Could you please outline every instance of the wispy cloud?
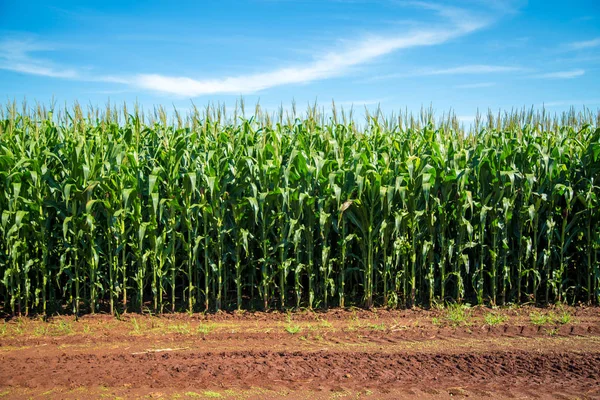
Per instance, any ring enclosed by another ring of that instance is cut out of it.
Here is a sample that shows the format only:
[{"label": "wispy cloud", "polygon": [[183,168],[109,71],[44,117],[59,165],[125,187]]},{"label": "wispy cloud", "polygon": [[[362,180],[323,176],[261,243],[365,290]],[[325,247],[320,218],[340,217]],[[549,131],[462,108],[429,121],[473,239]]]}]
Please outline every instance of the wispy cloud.
[{"label": "wispy cloud", "polygon": [[54,78],[77,79],[80,77],[76,70],[70,69],[63,70],[59,70],[55,68],[43,66],[25,62],[18,62],[16,63],[4,64],[0,64],[0,68],[17,72],[25,74],[35,75]]},{"label": "wispy cloud", "polygon": [[567,46],[571,49],[576,50],[588,49],[591,48],[599,47],[600,45],[600,38],[595,38],[595,39],[584,41],[580,41],[571,43]]},{"label": "wispy cloud", "polygon": [[[45,59],[34,57],[37,52],[53,50],[48,46],[39,46],[31,42],[8,41],[0,44],[0,68],[27,74],[66,79],[124,84],[133,88],[186,97],[220,94],[250,94],[278,86],[294,84],[306,84],[311,82],[343,76],[355,67],[367,64],[381,57],[400,50],[418,47],[439,45],[471,33],[488,25],[492,20],[483,15],[483,8],[479,7],[477,13],[465,9],[426,2],[403,2],[402,6],[415,7],[431,11],[440,18],[437,22],[430,21],[399,34],[371,35],[361,38],[342,42],[341,48],[316,55],[312,60],[303,64],[287,66],[264,72],[217,78],[197,78],[186,76],[155,74],[134,74],[127,76],[112,76],[94,75],[88,70],[62,68]],[[519,67],[480,65],[469,65],[446,69],[416,71],[413,75],[480,74],[519,71]]]},{"label": "wispy cloud", "polygon": [[412,75],[426,76],[437,75],[462,75],[499,73],[516,72],[523,71],[523,68],[519,67],[511,66],[485,65],[478,64],[476,65],[467,65],[442,69],[424,69],[419,71],[415,71]]},{"label": "wispy cloud", "polygon": [[532,78],[543,79],[571,79],[579,77],[585,75],[585,70],[581,69],[573,69],[575,70],[561,71],[539,74],[531,76]]},{"label": "wispy cloud", "polygon": [[73,68],[68,68],[62,67],[45,58],[35,56],[36,53],[51,52],[55,51],[56,47],[47,43],[43,43],[30,39],[14,40],[16,39],[8,39],[0,42],[0,69],[12,71],[19,73],[38,76],[83,81],[89,81],[113,83],[125,84],[129,82],[128,78],[116,76],[92,75]]},{"label": "wispy cloud", "polygon": [[410,71],[407,72],[382,75],[368,79],[368,81],[375,81],[396,78],[405,78],[425,76],[452,75],[476,75],[518,72],[524,71],[524,69],[516,66],[510,66],[488,65],[476,64],[474,65],[465,65],[448,68],[427,68]]},{"label": "wispy cloud", "polygon": [[538,104],[538,107],[546,107],[550,108],[555,107],[560,107],[583,106],[591,106],[600,104],[600,97],[595,99],[585,99],[565,101],[556,101],[546,102]]},{"label": "wispy cloud", "polygon": [[487,42],[486,45],[491,51],[496,51],[503,50],[524,48],[531,41],[531,37],[525,36],[523,37],[510,38],[510,41],[504,38],[492,40]]},{"label": "wispy cloud", "polygon": [[492,87],[496,85],[496,83],[494,82],[482,82],[478,83],[466,84],[458,85],[454,86],[455,88],[460,89],[472,89],[483,88]]},{"label": "wispy cloud", "polygon": [[451,25],[435,28],[421,28],[402,35],[392,36],[381,36],[373,35],[364,39],[347,42],[344,50],[329,52],[304,65],[280,68],[268,72],[215,79],[195,79],[188,77],[167,76],[156,74],[145,74],[136,76],[133,81],[134,85],[143,89],[165,93],[192,97],[215,94],[247,94],[278,86],[293,84],[303,84],[344,75],[353,67],[368,63],[378,58],[399,50],[417,47],[438,45],[453,39],[470,33],[485,26],[487,22],[483,19],[470,17],[466,11],[456,8],[418,2],[408,4],[432,10],[449,21]]},{"label": "wispy cloud", "polygon": [[30,53],[53,51],[54,47],[47,44],[35,42],[31,40],[6,40],[0,43],[0,69],[8,70],[25,74],[42,76],[55,78],[78,79],[79,75],[77,71],[73,69],[63,69],[44,59],[38,58],[34,58]]},{"label": "wispy cloud", "polygon": [[177,77],[154,74],[146,74],[135,77],[134,84],[141,88],[167,93],[193,97],[210,94],[237,94],[252,93],[269,88],[283,85],[296,84],[304,84],[319,80],[336,77],[343,75],[352,67],[366,63],[397,50],[420,46],[429,46],[442,43],[457,35],[456,32],[442,31],[432,31],[415,33],[405,37],[391,38],[375,37],[355,43],[346,51],[329,53],[304,66],[297,66],[278,69],[269,72],[218,79],[209,79],[199,80],[186,77]]}]

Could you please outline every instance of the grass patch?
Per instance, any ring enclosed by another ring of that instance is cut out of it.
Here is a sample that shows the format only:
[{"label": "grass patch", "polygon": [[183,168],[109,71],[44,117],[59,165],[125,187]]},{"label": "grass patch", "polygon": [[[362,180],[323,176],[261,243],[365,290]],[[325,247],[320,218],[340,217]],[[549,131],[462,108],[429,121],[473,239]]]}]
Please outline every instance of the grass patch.
[{"label": "grass patch", "polygon": [[205,397],[212,398],[221,398],[222,396],[220,393],[212,391],[206,391],[202,393]]},{"label": "grass patch", "polygon": [[53,330],[52,334],[58,336],[64,336],[69,335],[73,333],[73,328],[71,323],[63,320],[62,320],[53,326]]},{"label": "grass patch", "polygon": [[361,325],[359,322],[352,321],[346,328],[347,331],[355,331],[362,326]]},{"label": "grass patch", "polygon": [[22,335],[25,331],[25,329],[23,321],[21,318],[17,318],[15,322],[12,326],[13,333],[16,335]]},{"label": "grass patch", "polygon": [[484,317],[484,321],[486,325],[491,326],[495,326],[504,323],[508,320],[508,316],[491,312],[488,312]]},{"label": "grass patch", "polygon": [[540,326],[548,324],[551,322],[552,318],[547,314],[539,312],[532,312],[534,313],[530,313],[529,318],[530,316],[530,321],[532,324]]},{"label": "grass patch", "polygon": [[295,334],[299,333],[302,329],[299,325],[295,324],[288,324],[285,328],[286,332],[287,332],[290,334]]},{"label": "grass patch", "polygon": [[385,323],[382,323],[378,324],[373,324],[370,326],[371,330],[380,331],[384,331],[386,328]]},{"label": "grass patch", "polygon": [[132,329],[130,332],[131,335],[138,335],[142,333],[142,328],[140,324],[137,320],[137,318],[133,317],[131,321]]},{"label": "grass patch", "polygon": [[329,329],[333,327],[333,324],[330,322],[324,319],[321,319],[320,322],[320,326],[323,328]]},{"label": "grass patch", "polygon": [[205,336],[211,332],[213,331],[215,326],[211,324],[201,324],[197,327],[196,331],[197,333],[202,335]]},{"label": "grass patch", "polygon": [[455,327],[463,325],[469,325],[469,320],[471,316],[471,311],[468,306],[464,305],[453,304],[446,309],[444,318],[450,325]]},{"label": "grass patch", "polygon": [[547,329],[546,333],[551,336],[553,336],[557,335],[559,330],[558,329],[556,326],[555,328],[551,329]]},{"label": "grass patch", "polygon": [[168,325],[168,329],[170,332],[185,335],[190,335],[192,332],[189,323],[183,323],[181,324],[172,324]]},{"label": "grass patch", "polygon": [[[444,308],[440,305],[436,307],[440,311],[441,315],[432,318],[432,325],[440,327],[448,325],[452,327],[465,326],[470,325],[471,311],[470,306],[468,305],[451,304]],[[418,320],[415,325],[415,327],[418,326]]]},{"label": "grass patch", "polygon": [[556,316],[553,318],[556,323],[563,325],[565,325],[573,322],[573,319],[571,314],[567,311],[563,311],[560,315]]},{"label": "grass patch", "polygon": [[534,312],[530,314],[530,320],[532,324],[541,326],[543,325],[552,324],[565,325],[570,324],[574,322],[573,316],[566,310],[562,310],[559,314],[552,312],[545,313],[541,312]]},{"label": "grass patch", "polygon": [[33,335],[38,337],[47,335],[48,333],[48,325],[47,327],[44,323],[43,325],[39,325],[34,328]]}]

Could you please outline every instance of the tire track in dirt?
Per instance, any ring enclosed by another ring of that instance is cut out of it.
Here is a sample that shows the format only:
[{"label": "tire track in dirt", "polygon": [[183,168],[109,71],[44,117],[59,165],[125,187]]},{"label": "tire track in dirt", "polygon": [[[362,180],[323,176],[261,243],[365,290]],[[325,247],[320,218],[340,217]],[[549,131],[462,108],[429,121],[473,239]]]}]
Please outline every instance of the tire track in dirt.
[{"label": "tire track in dirt", "polygon": [[296,389],[313,388],[330,389],[398,388],[410,385],[423,388],[445,388],[457,386],[483,390],[508,385],[512,387],[554,389],[569,388],[574,393],[592,393],[597,390],[600,380],[600,352],[583,354],[568,352],[541,353],[517,351],[454,354],[436,353],[379,353],[319,351],[315,352],[256,351],[202,352],[183,351],[163,353],[129,354],[68,354],[22,358],[6,356],[0,358],[1,387],[17,387],[40,388],[91,386],[96,385],[162,388],[174,387],[183,388],[226,388],[231,387],[248,388],[255,386]]}]

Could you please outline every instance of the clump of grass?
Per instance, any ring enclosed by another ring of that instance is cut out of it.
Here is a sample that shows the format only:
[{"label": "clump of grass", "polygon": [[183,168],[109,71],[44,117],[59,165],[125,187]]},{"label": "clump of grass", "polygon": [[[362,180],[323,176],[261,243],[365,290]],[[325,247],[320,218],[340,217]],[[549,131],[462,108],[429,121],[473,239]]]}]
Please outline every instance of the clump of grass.
[{"label": "clump of grass", "polygon": [[450,325],[455,327],[463,325],[469,325],[469,320],[471,316],[470,308],[466,305],[452,304],[446,309],[444,318],[448,321]]},{"label": "clump of grass", "polygon": [[320,322],[320,326],[328,329],[333,327],[333,324],[330,322],[324,319],[321,319]]},{"label": "clump of grass", "polygon": [[150,315],[149,322],[149,328],[152,330],[157,330],[163,331],[165,328],[165,322],[155,315]]},{"label": "clump of grass", "polygon": [[508,316],[496,313],[488,312],[484,317],[485,324],[491,326],[495,326],[504,323],[508,320]]},{"label": "clump of grass", "polygon": [[552,319],[550,315],[540,312],[534,312],[529,315],[531,323],[538,326],[545,325],[550,323]]},{"label": "clump of grass", "polygon": [[171,332],[184,335],[188,335],[192,332],[189,324],[187,323],[184,323],[180,324],[170,324],[167,329]]},{"label": "clump of grass", "polygon": [[17,318],[14,325],[12,325],[12,329],[14,334],[18,335],[22,335],[23,334],[25,330],[24,328],[24,324],[21,318]]},{"label": "clump of grass", "polygon": [[187,397],[198,398],[202,397],[213,398],[219,398],[223,397],[220,393],[212,391],[204,391],[202,394],[195,392],[190,391],[185,393],[186,398]]},{"label": "clump of grass", "polygon": [[432,318],[432,324],[436,326],[441,326],[448,325],[454,327],[462,326],[466,326],[470,325],[471,311],[470,306],[466,304],[451,304],[444,308],[444,306],[439,303],[436,307],[440,312],[441,315]]},{"label": "clump of grass", "polygon": [[53,333],[58,336],[63,335],[69,335],[73,333],[73,329],[72,324],[66,321],[62,320],[56,325],[54,327]]},{"label": "clump of grass", "polygon": [[547,329],[546,333],[551,336],[554,336],[558,334],[558,328],[556,327],[552,329]]},{"label": "clump of grass", "polygon": [[287,309],[286,312],[286,322],[289,323],[291,322],[292,318],[292,311],[289,309]]},{"label": "clump of grass", "polygon": [[563,311],[562,313],[554,318],[555,322],[559,324],[564,325],[571,323],[573,320],[572,315],[567,311]]},{"label": "clump of grass", "polygon": [[33,331],[34,336],[44,336],[48,334],[48,326],[44,325],[39,325],[34,328],[34,333]]},{"label": "clump of grass", "polygon": [[220,393],[212,391],[207,391],[203,392],[203,394],[205,397],[212,398],[219,398],[223,396]]},{"label": "clump of grass", "polygon": [[530,320],[532,324],[542,326],[542,325],[553,324],[564,325],[568,324],[573,323],[573,318],[571,314],[566,310],[562,310],[558,315],[553,312],[545,313],[536,311],[530,314]]},{"label": "clump of grass", "polygon": [[290,334],[295,334],[299,333],[302,329],[299,325],[289,323],[285,328],[286,332],[287,332]]},{"label": "clump of grass", "polygon": [[137,335],[141,334],[142,332],[142,328],[140,324],[134,316],[131,321],[132,327],[132,331],[130,331],[130,334]]},{"label": "clump of grass", "polygon": [[382,331],[386,329],[385,323],[381,323],[379,324],[373,324],[369,327],[373,330]]},{"label": "clump of grass", "polygon": [[205,336],[210,333],[214,329],[214,325],[210,324],[200,324],[197,328],[196,330],[198,334]]}]

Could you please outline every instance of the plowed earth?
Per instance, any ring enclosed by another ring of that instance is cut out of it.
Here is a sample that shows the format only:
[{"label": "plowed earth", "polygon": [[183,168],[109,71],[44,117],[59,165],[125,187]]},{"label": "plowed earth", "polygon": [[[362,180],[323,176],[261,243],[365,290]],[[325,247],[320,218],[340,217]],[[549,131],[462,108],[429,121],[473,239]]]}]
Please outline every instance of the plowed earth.
[{"label": "plowed earth", "polygon": [[475,398],[549,398],[553,399],[600,398],[600,308],[537,309],[523,308],[502,311],[477,308],[457,314],[442,310],[432,311],[419,310],[391,311],[336,310],[327,312],[259,313],[196,315],[179,314],[156,317],[128,314],[118,319],[104,315],[86,316],[76,321],[71,317],[56,317],[47,322],[31,319],[13,319],[0,325],[0,398],[208,398],[261,399],[265,398],[310,399],[364,398],[387,399],[470,397]]}]

